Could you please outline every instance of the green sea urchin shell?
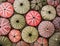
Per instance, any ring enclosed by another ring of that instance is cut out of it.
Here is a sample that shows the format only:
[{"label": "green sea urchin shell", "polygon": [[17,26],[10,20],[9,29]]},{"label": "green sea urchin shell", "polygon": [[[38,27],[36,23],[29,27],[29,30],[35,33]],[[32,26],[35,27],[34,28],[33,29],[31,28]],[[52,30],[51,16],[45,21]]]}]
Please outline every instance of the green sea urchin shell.
[{"label": "green sea urchin shell", "polygon": [[37,40],[38,36],[38,32],[36,28],[29,26],[28,26],[24,28],[22,32],[22,38],[25,42],[30,43],[31,43]]},{"label": "green sea urchin shell", "polygon": [[12,44],[8,38],[4,36],[0,36],[0,45],[3,46],[12,46]]},{"label": "green sea urchin shell", "polygon": [[46,5],[46,0],[32,0],[31,3],[31,9],[34,9],[40,11],[43,5]]},{"label": "green sea urchin shell", "polygon": [[18,29],[22,29],[25,25],[25,20],[23,16],[18,14],[15,14],[15,15],[11,17],[10,22],[13,28]]},{"label": "green sea urchin shell", "polygon": [[60,32],[58,32],[54,34],[49,40],[49,46],[60,46]]}]

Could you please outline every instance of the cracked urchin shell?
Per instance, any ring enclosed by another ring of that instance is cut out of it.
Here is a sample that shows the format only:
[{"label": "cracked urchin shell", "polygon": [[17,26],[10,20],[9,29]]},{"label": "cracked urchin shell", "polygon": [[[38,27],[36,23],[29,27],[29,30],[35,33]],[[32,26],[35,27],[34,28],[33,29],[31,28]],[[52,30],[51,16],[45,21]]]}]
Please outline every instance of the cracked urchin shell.
[{"label": "cracked urchin shell", "polygon": [[12,44],[10,40],[6,37],[4,36],[0,36],[0,45],[3,46],[12,46]]},{"label": "cracked urchin shell", "polygon": [[23,41],[19,41],[16,45],[17,46],[29,46],[29,44]]},{"label": "cracked urchin shell", "polygon": [[25,25],[25,20],[23,16],[18,14],[14,14],[10,19],[11,26],[16,29],[22,29]]},{"label": "cracked urchin shell", "polygon": [[53,23],[55,27],[57,30],[55,31],[60,31],[60,17],[56,17],[53,21]]},{"label": "cracked urchin shell", "polygon": [[56,32],[51,38],[50,36],[49,42],[49,46],[60,46],[60,32]]},{"label": "cracked urchin shell", "polygon": [[43,7],[41,11],[42,18],[46,20],[53,20],[56,16],[56,11],[54,7],[49,5],[47,5]]},{"label": "cracked urchin shell", "polygon": [[41,21],[41,15],[36,11],[30,10],[32,11],[29,11],[26,15],[26,21],[28,25],[33,26],[37,26]]},{"label": "cracked urchin shell", "polygon": [[47,2],[48,4],[54,6],[55,8],[58,4],[59,5],[60,0],[59,2],[59,0],[47,0]]},{"label": "cracked urchin shell", "polygon": [[13,7],[10,3],[6,2],[5,2],[1,4],[0,7],[0,16],[7,18],[11,17],[13,13],[14,12]]},{"label": "cracked urchin shell", "polygon": [[25,27],[22,31],[22,38],[25,42],[30,43],[32,43],[37,40],[38,36],[38,32],[36,28],[29,26]]},{"label": "cracked urchin shell", "polygon": [[60,6],[59,4],[56,8],[56,10],[59,17],[60,15]]},{"label": "cracked urchin shell", "polygon": [[34,44],[34,46],[48,46],[48,42],[47,39],[41,37],[40,36]]},{"label": "cracked urchin shell", "polygon": [[2,18],[0,18],[0,35],[7,35],[9,32],[11,28],[10,24],[8,19]]},{"label": "cracked urchin shell", "polygon": [[8,2],[13,3],[14,3],[15,0],[7,0]]},{"label": "cracked urchin shell", "polygon": [[41,11],[42,6],[46,4],[46,0],[32,0],[31,3],[31,9],[34,9],[39,11],[40,9]]},{"label": "cracked urchin shell", "polygon": [[16,12],[21,14],[25,14],[27,11],[28,13],[28,11],[30,8],[30,2],[27,0],[17,0],[19,1],[15,0],[13,5]]},{"label": "cracked urchin shell", "polygon": [[9,39],[13,42],[18,42],[21,38],[21,34],[19,30],[16,30],[14,29],[10,31],[9,35]]},{"label": "cracked urchin shell", "polygon": [[49,37],[54,33],[55,29],[53,24],[49,21],[43,21],[39,24],[38,28],[39,34],[44,37],[47,38]]}]

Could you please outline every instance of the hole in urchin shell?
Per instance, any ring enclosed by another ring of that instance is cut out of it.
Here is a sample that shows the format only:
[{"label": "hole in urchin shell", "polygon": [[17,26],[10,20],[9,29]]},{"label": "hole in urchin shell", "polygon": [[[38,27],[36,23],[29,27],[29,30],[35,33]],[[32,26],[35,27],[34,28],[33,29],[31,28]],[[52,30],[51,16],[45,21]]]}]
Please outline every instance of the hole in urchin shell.
[{"label": "hole in urchin shell", "polygon": [[19,20],[16,20],[17,23],[19,23]]},{"label": "hole in urchin shell", "polygon": [[1,25],[0,27],[1,29]]},{"label": "hole in urchin shell", "polygon": [[32,35],[30,32],[29,34],[30,38]]},{"label": "hole in urchin shell", "polygon": [[55,1],[57,0],[53,0]]},{"label": "hole in urchin shell", "polygon": [[2,44],[0,44],[0,46],[2,46]]},{"label": "hole in urchin shell", "polygon": [[5,8],[4,10],[6,10]]},{"label": "hole in urchin shell", "polygon": [[20,3],[20,6],[23,6],[23,3]]},{"label": "hole in urchin shell", "polygon": [[33,18],[35,18],[34,16]]},{"label": "hole in urchin shell", "polygon": [[27,1],[31,1],[33,0],[29,0]]},{"label": "hole in urchin shell", "polygon": [[38,3],[35,4],[38,5]]},{"label": "hole in urchin shell", "polygon": [[15,36],[16,35],[12,36],[15,37]]},{"label": "hole in urchin shell", "polygon": [[49,14],[51,14],[51,11],[48,11]]}]

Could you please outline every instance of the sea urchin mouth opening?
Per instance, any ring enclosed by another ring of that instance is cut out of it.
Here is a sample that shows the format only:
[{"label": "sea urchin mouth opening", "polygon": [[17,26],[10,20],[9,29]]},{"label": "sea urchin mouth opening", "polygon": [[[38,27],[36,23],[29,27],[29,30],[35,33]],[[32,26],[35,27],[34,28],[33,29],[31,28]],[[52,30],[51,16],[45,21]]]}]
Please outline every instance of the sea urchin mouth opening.
[{"label": "sea urchin mouth opening", "polygon": [[5,8],[4,10],[6,10]]},{"label": "sea urchin mouth opening", "polygon": [[20,6],[23,6],[23,3],[20,3]]},{"label": "sea urchin mouth opening", "polygon": [[1,25],[0,27],[1,29]]},{"label": "sea urchin mouth opening", "polygon": [[38,5],[38,3],[35,4]]},{"label": "sea urchin mouth opening", "polygon": [[51,14],[51,11],[48,11],[49,14]]},{"label": "sea urchin mouth opening", "polygon": [[55,1],[57,0],[53,0]]},{"label": "sea urchin mouth opening", "polygon": [[12,36],[15,37],[15,36],[16,35]]},{"label": "sea urchin mouth opening", "polygon": [[27,1],[31,1],[33,0],[29,0]]},{"label": "sea urchin mouth opening", "polygon": [[17,23],[19,23],[19,20],[16,20]]},{"label": "sea urchin mouth opening", "polygon": [[30,32],[29,34],[30,38],[32,35]]},{"label": "sea urchin mouth opening", "polygon": [[34,16],[33,18],[35,18]]}]

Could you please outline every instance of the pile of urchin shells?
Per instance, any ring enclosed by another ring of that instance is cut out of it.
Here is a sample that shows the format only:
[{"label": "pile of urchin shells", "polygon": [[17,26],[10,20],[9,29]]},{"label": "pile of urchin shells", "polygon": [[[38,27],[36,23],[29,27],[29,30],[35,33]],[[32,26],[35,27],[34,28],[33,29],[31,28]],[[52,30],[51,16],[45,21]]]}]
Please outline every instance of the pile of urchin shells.
[{"label": "pile of urchin shells", "polygon": [[0,46],[60,46],[60,0],[0,0]]}]

